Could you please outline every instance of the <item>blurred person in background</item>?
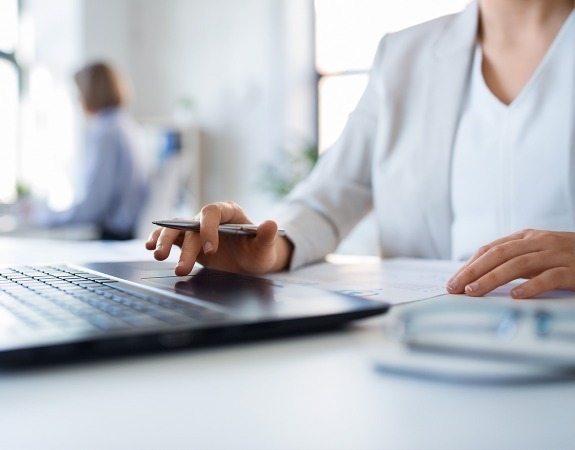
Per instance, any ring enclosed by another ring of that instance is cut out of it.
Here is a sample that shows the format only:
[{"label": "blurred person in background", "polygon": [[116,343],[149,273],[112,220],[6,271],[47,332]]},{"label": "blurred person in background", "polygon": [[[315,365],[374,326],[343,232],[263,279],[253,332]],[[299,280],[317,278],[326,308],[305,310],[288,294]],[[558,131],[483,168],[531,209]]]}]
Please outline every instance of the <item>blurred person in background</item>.
[{"label": "blurred person in background", "polygon": [[125,240],[134,238],[136,226],[149,194],[149,179],[145,166],[140,142],[139,127],[130,115],[123,109],[127,99],[126,87],[118,72],[107,63],[97,62],[83,67],[74,76],[84,111],[88,119],[85,162],[81,170],[80,184],[76,189],[76,199],[69,209],[62,211],[43,211],[37,216],[37,221],[40,225],[48,227],[85,224],[95,226],[101,239],[108,240]]}]

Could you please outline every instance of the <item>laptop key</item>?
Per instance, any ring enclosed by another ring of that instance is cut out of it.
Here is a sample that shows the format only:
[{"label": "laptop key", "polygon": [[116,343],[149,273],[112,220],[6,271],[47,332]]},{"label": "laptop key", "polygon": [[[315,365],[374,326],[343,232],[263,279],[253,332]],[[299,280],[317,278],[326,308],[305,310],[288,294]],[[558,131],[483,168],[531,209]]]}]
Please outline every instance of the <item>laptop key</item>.
[{"label": "laptop key", "polygon": [[56,328],[68,330],[98,329],[107,331],[132,327],[140,328],[193,323],[200,319],[218,321],[226,315],[201,306],[164,297],[152,296],[117,285],[115,280],[62,266],[52,266],[32,267],[28,266],[20,268],[2,269],[0,276],[0,308],[18,320],[23,326],[35,329]]}]

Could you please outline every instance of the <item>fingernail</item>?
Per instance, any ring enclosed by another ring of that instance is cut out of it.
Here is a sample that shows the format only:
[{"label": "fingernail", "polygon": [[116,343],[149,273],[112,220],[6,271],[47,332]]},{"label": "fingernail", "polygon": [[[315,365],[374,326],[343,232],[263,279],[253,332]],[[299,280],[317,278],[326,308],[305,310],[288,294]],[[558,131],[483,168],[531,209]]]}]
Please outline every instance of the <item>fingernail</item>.
[{"label": "fingernail", "polygon": [[457,279],[456,278],[451,280],[450,280],[447,285],[450,290],[454,291],[458,289],[459,285],[459,283]]},{"label": "fingernail", "polygon": [[184,262],[183,261],[179,261],[177,264],[177,266],[183,266],[184,264]]},{"label": "fingernail", "polygon": [[469,293],[470,293],[474,292],[478,290],[479,286],[478,282],[473,282],[465,287],[465,291]]},{"label": "fingernail", "polygon": [[204,245],[203,250],[206,254],[210,252],[214,248],[212,243],[209,241],[207,241]]},{"label": "fingernail", "polygon": [[518,298],[523,297],[524,293],[524,289],[519,287],[512,289],[512,296]]},{"label": "fingernail", "polygon": [[162,244],[158,244],[156,247],[156,250],[161,250],[162,248]]}]

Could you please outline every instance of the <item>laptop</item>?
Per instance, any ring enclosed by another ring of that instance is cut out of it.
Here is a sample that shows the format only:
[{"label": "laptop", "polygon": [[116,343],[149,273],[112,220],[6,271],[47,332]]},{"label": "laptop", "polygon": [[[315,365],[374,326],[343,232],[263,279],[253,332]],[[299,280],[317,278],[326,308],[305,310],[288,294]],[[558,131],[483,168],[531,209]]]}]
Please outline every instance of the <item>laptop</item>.
[{"label": "laptop", "polygon": [[227,343],[281,335],[316,331],[342,326],[354,320],[385,313],[390,306],[386,303],[317,289],[309,286],[282,283],[265,278],[237,274],[198,267],[185,277],[174,276],[172,263],[153,261],[131,261],[127,262],[96,262],[77,265],[73,264],[0,267],[0,366],[32,364],[109,355]]}]

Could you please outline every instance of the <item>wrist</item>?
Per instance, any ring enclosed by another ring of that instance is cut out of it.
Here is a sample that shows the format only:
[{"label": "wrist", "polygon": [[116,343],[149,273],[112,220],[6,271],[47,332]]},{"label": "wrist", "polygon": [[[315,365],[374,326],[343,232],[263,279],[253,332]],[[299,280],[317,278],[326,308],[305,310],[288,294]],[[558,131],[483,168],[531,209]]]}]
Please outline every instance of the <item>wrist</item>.
[{"label": "wrist", "polygon": [[288,238],[284,237],[278,237],[275,244],[276,254],[276,261],[271,270],[273,272],[283,271],[289,269],[289,267],[294,246],[292,242]]}]

